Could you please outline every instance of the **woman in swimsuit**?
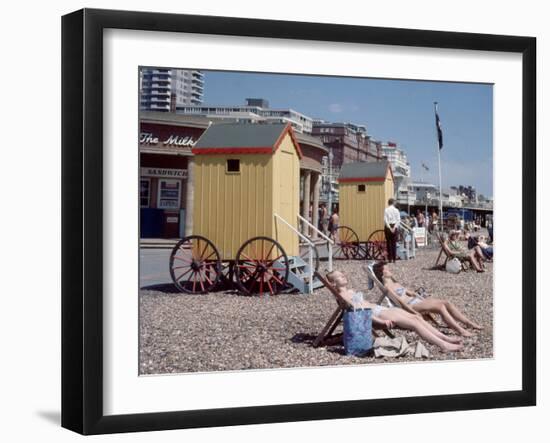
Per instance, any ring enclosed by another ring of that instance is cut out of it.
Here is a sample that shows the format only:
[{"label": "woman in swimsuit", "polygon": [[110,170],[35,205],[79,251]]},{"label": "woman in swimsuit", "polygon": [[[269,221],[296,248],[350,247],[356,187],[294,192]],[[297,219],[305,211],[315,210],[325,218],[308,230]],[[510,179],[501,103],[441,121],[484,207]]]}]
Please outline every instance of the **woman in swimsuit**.
[{"label": "woman in swimsuit", "polygon": [[336,288],[340,296],[350,304],[356,308],[368,308],[372,310],[372,317],[373,325],[385,328],[390,328],[395,327],[414,331],[422,338],[431,343],[438,346],[445,352],[453,352],[462,350],[463,346],[459,337],[453,337],[447,336],[436,329],[428,323],[418,314],[412,314],[399,308],[387,308],[363,300],[358,307],[354,302],[353,297],[357,292],[348,287],[348,283],[347,279],[343,273],[338,271],[333,271],[327,274],[327,278]]},{"label": "woman in swimsuit", "polygon": [[397,282],[384,262],[378,262],[373,265],[373,272],[387,290],[419,314],[430,313],[439,314],[447,325],[463,336],[468,337],[474,335],[460,326],[459,321],[467,326],[478,330],[483,328],[469,319],[451,302],[431,297],[425,298],[409,290],[401,285]]},{"label": "woman in swimsuit", "polygon": [[468,260],[471,264],[474,269],[478,272],[484,272],[482,259],[484,257],[480,247],[478,245],[469,251],[464,249],[458,242],[458,231],[452,231],[449,235],[449,239],[445,241],[452,255],[464,260]]}]

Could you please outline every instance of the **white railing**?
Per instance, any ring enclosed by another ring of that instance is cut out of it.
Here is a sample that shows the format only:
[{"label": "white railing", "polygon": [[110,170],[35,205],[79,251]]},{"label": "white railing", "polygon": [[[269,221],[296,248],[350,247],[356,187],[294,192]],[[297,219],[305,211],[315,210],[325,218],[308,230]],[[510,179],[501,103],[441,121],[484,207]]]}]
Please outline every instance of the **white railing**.
[{"label": "white railing", "polygon": [[282,222],[303,240],[308,244],[309,248],[309,293],[311,294],[313,291],[314,276],[313,253],[313,249],[315,246],[311,240],[301,233],[283,218],[274,212],[275,223],[278,220]]},{"label": "white railing", "polygon": [[298,223],[302,222],[309,226],[312,230],[323,238],[327,241],[328,255],[328,271],[330,272],[333,270],[332,265],[332,246],[336,243],[306,219],[298,214]]}]

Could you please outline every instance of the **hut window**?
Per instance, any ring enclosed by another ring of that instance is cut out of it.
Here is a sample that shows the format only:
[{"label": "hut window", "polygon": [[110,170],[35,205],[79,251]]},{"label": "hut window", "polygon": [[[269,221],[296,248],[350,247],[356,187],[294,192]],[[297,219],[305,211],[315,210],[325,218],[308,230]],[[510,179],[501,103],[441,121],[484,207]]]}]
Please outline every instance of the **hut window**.
[{"label": "hut window", "polygon": [[366,192],[366,185],[364,184],[359,184],[357,188],[358,192]]},{"label": "hut window", "polygon": [[240,171],[240,160],[238,159],[228,159],[227,162],[226,168],[226,172],[235,173],[239,173]]}]

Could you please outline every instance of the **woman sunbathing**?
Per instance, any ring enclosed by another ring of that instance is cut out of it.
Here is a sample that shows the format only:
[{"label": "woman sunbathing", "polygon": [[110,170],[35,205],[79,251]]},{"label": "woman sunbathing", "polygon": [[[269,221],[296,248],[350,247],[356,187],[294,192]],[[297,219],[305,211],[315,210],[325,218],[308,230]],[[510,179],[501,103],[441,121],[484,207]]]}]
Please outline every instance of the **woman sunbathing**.
[{"label": "woman sunbathing", "polygon": [[368,302],[364,300],[357,306],[353,299],[356,292],[348,287],[348,283],[347,279],[343,273],[338,271],[333,271],[327,274],[327,278],[336,288],[340,296],[350,304],[356,308],[368,308],[372,310],[372,317],[373,325],[385,328],[389,328],[396,327],[414,331],[422,338],[431,343],[438,346],[445,352],[452,352],[459,351],[464,348],[459,337],[453,337],[447,336],[436,329],[429,324],[419,315],[412,314],[399,308],[388,308]]},{"label": "woman sunbathing", "polygon": [[458,239],[458,231],[452,231],[449,236],[449,240],[446,242],[448,246],[449,250],[453,256],[458,258],[462,260],[468,260],[471,264],[474,269],[478,272],[484,272],[482,264],[483,255],[480,248],[476,247],[469,251],[465,249],[459,244]]},{"label": "woman sunbathing", "polygon": [[447,325],[463,336],[468,337],[474,335],[460,326],[458,322],[474,329],[482,329],[482,327],[468,319],[453,303],[432,297],[426,298],[411,291],[398,283],[393,276],[385,262],[378,262],[373,265],[373,270],[375,275],[378,279],[391,294],[413,310],[420,314],[429,313],[439,314]]},{"label": "woman sunbathing", "polygon": [[486,239],[483,235],[477,236],[472,236],[468,235],[467,238],[468,244],[468,248],[471,249],[479,248],[483,256],[487,260],[492,260],[493,256],[493,247],[486,243]]}]

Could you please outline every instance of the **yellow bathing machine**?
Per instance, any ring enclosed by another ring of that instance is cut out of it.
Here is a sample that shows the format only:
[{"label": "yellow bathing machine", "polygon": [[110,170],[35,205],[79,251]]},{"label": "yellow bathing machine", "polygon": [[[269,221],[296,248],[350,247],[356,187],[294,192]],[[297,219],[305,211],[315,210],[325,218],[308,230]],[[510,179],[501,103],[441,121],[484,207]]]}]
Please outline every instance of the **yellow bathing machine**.
[{"label": "yellow bathing machine", "polygon": [[230,279],[243,294],[274,294],[293,288],[302,291],[307,291],[302,273],[312,275],[305,261],[300,259],[297,220],[299,209],[299,174],[301,151],[290,124],[268,124],[230,123],[212,125],[206,130],[193,148],[194,176],[193,234],[184,238],[174,247],[170,259],[170,272],[175,285],[181,291],[191,293],[204,293],[212,291],[222,279]]},{"label": "yellow bathing machine", "polygon": [[370,259],[382,259],[386,254],[386,245],[384,231],[384,211],[389,199],[394,197],[394,179],[390,163],[385,160],[374,162],[355,162],[342,165],[339,177],[339,225],[334,234],[336,244],[333,251],[334,258],[339,259],[365,258]]}]

